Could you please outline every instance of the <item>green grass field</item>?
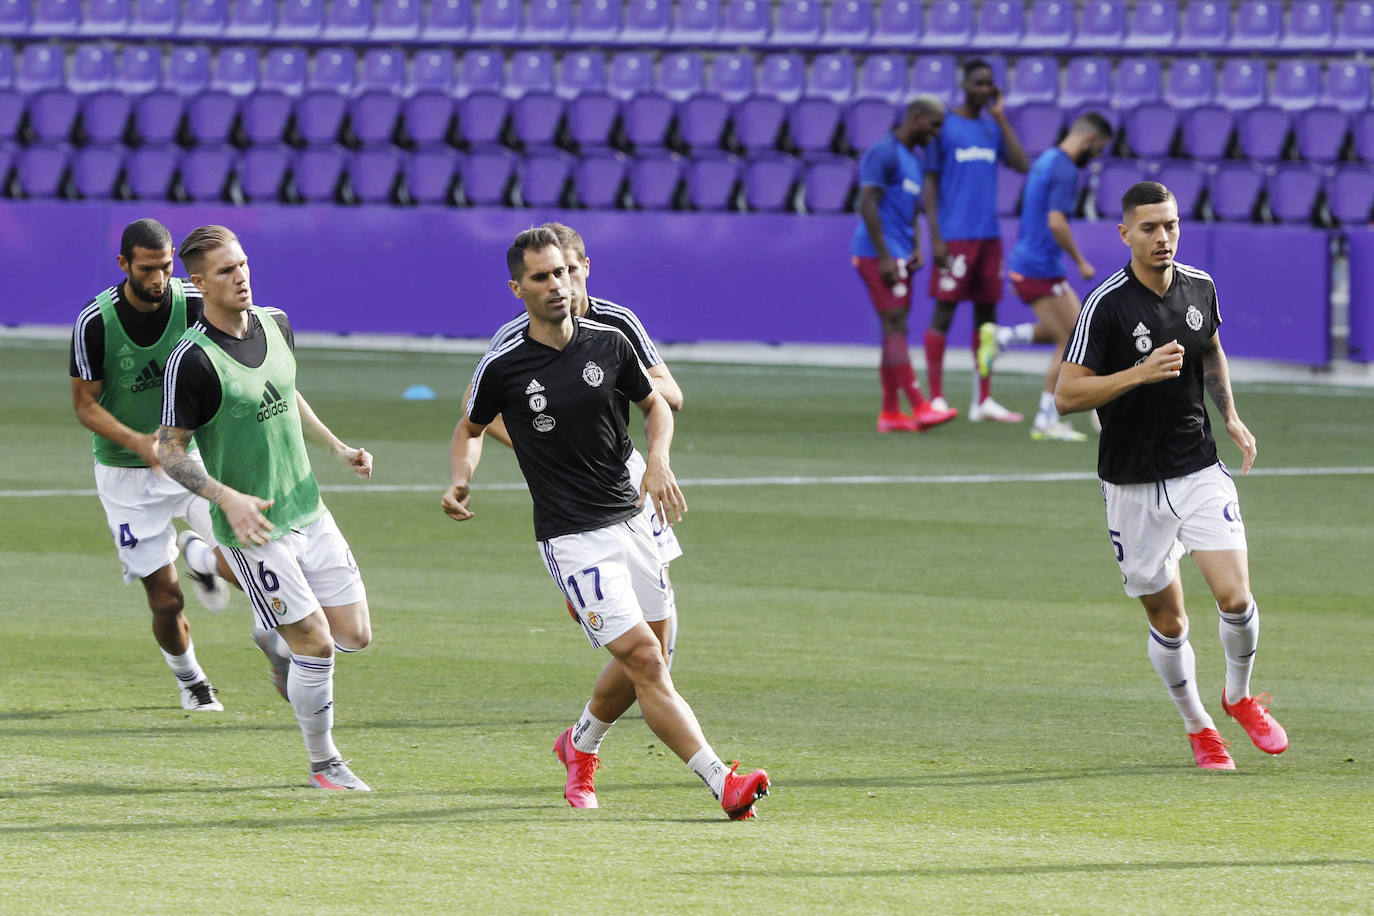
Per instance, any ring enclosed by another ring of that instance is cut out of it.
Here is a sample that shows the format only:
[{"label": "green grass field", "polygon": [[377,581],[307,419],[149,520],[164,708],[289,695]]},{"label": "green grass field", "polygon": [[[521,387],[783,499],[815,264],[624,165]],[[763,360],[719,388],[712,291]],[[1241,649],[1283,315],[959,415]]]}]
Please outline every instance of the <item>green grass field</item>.
[{"label": "green grass field", "polygon": [[[376,477],[362,486],[316,455],[327,498],[363,569],[373,610],[374,646],[338,664],[336,741],[375,792],[359,795],[306,790],[303,745],[292,713],[271,688],[242,595],[220,616],[188,606],[197,652],[227,708],[222,714],[183,714],[151,635],[141,588],[123,588],[91,478],[89,440],[70,410],[64,343],[1,343],[0,642],[0,911],[8,913],[986,913],[1369,913],[1374,906],[1374,587],[1370,574],[1374,425],[1368,392],[1237,385],[1240,410],[1260,441],[1258,472],[1239,482],[1263,627],[1254,688],[1270,692],[1293,745],[1278,759],[1261,754],[1218,708],[1224,670],[1213,608],[1194,566],[1184,564],[1202,692],[1238,762],[1235,774],[1196,770],[1178,716],[1146,657],[1144,612],[1121,592],[1094,478],[1095,445],[1030,444],[1025,429],[957,423],[923,436],[873,434],[877,387],[871,371],[675,364],[687,396],[673,454],[691,509],[679,532],[687,554],[673,566],[683,627],[674,677],[721,756],[770,769],[775,787],[756,822],[728,823],[694,776],[634,716],[616,725],[603,745],[599,811],[570,811],[550,744],[580,711],[602,659],[569,621],[532,541],[529,504],[511,454],[489,446],[468,524],[453,524],[437,508],[447,477],[447,443],[475,357],[302,350],[300,388],[334,431],[376,453]],[[998,383],[1003,404],[1033,406],[1037,380],[1008,376]],[[402,401],[399,393],[415,382],[436,388],[438,401]],[[949,386],[962,406],[968,377],[954,372]],[[746,478],[811,478],[784,486]]]}]

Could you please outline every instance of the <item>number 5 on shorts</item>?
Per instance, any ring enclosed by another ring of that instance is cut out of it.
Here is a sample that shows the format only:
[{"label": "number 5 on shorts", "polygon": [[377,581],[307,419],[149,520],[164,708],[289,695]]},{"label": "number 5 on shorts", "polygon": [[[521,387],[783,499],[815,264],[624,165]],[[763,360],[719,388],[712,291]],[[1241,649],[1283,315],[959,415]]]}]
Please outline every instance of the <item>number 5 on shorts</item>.
[{"label": "number 5 on shorts", "polygon": [[[584,577],[592,577],[595,598],[599,601],[604,600],[601,588],[601,579],[598,567],[593,566],[585,569],[579,573]],[[568,577],[566,581],[579,606],[585,608],[586,602],[576,581],[576,574]]]},{"label": "number 5 on shorts", "polygon": [[1120,531],[1109,529],[1109,534],[1116,554],[1116,558],[1119,563],[1124,561],[1124,549],[1120,539],[1121,535]]}]

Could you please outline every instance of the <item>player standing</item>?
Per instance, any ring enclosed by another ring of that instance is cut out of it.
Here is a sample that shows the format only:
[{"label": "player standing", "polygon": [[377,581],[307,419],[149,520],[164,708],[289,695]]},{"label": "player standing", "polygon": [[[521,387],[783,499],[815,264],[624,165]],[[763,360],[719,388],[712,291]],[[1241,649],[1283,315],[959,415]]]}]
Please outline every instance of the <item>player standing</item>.
[{"label": "player standing", "polygon": [[[199,319],[203,306],[199,290],[172,275],[174,251],[169,230],[154,219],[140,219],[124,227],[117,262],[126,279],[96,296],[80,313],[71,338],[70,369],[74,410],[80,422],[92,431],[96,488],[118,551],[125,583],[141,580],[153,615],[153,633],[177,680],[182,708],[195,711],[218,711],[224,709],[199,663],[183,611],[184,599],[174,564],[179,549],[186,558],[193,589],[207,609],[221,611],[229,604],[228,586],[219,578],[221,563],[213,548],[208,504],[162,473],[154,447],[162,400],[163,374],[167,359],[188,325]],[[178,517],[192,526],[178,535],[172,523]]]},{"label": "player standing", "polygon": [[[972,60],[962,66],[964,102],[946,117],[940,135],[932,141],[926,163],[924,194],[934,265],[929,288],[936,305],[925,337],[926,365],[935,407],[947,408],[943,393],[943,368],[947,334],[958,302],[971,299],[975,308],[972,347],[975,357],[980,344],[979,327],[997,320],[996,306],[1002,295],[1002,250],[997,209],[997,164],[1000,159],[1017,172],[1027,173],[1030,162],[1006,115],[1003,97],[993,78],[991,67],[983,60]],[[1019,422],[1024,418],[999,404],[990,397],[991,376],[977,371],[975,396],[967,418],[971,421]]]},{"label": "player standing", "polygon": [[[630,683],[649,728],[703,780],[732,820],[754,817],[754,802],[769,791],[768,775],[763,769],[742,776],[725,766],[706,742],[691,708],[673,686],[659,637],[667,613],[654,540],[630,483],[626,464],[631,448],[618,398],[632,400],[645,416],[648,449],[640,499],[653,499],[660,518],[675,523],[687,507],[668,463],[674,418],[623,334],[612,327],[571,315],[572,290],[557,235],[542,227],[522,231],[507,252],[511,292],[523,301],[531,321],[521,336],[482,357],[474,374],[471,397],[450,445],[451,483],[442,500],[443,511],[457,521],[470,520],[470,481],[480,459],[483,430],[498,415],[502,416],[533,499],[535,532],[547,570],[576,609],[592,647],[605,647]],[[569,768],[569,789],[574,769],[587,772],[586,789],[564,794],[575,808],[599,805],[590,782],[598,758],[569,744],[570,737],[614,722],[613,712],[598,708],[596,693],[579,723],[558,738],[554,749]]]},{"label": "player standing", "polygon": [[[957,417],[957,410],[933,408],[923,397],[911,362],[908,341],[908,321],[915,273],[923,266],[917,227],[917,203],[922,187],[922,166],[913,151],[938,135],[944,118],[944,106],[934,95],[919,95],[909,103],[899,127],[872,145],[860,162],[860,192],[858,207],[862,220],[851,236],[851,259],[865,285],[882,325],[882,345],[879,371],[882,397],[877,432],[923,431]],[[901,412],[900,398],[904,392],[913,413]]]},{"label": "player standing", "polygon": [[1039,155],[1029,173],[1023,191],[1019,238],[1009,258],[1009,275],[1018,296],[1035,311],[1037,321],[1000,328],[993,325],[981,326],[978,354],[981,375],[987,376],[996,353],[1010,344],[1047,343],[1055,344],[1030,434],[1033,440],[1082,441],[1088,438],[1059,417],[1053,402],[1063,351],[1081,309],[1081,303],[1064,276],[1062,257],[1065,253],[1074,261],[1083,280],[1091,279],[1096,270],[1077,247],[1068,221],[1077,204],[1079,170],[1104,151],[1112,136],[1111,125],[1099,114],[1090,111],[1076,118],[1062,142]]},{"label": "player standing", "polygon": [[1227,668],[1221,707],[1240,723],[1256,746],[1272,755],[1283,752],[1288,744],[1286,733],[1265,707],[1269,696],[1251,697],[1249,683],[1259,636],[1258,610],[1250,589],[1247,544],[1235,484],[1218,457],[1203,396],[1204,389],[1224,419],[1227,431],[1243,453],[1242,473],[1248,473],[1257,453],[1255,439],[1237,414],[1218,329],[1221,322],[1215,285],[1207,272],[1174,261],[1180,236],[1177,204],[1169,189],[1157,182],[1140,182],[1123,195],[1120,236],[1131,252],[1130,262],[1089,294],[1066,351],[1056,393],[1057,409],[1064,414],[1098,407],[1102,423],[1098,465],[1110,535],[1127,594],[1141,599],[1149,622],[1148,654],[1182,716],[1198,767],[1234,770],[1235,765],[1198,692],[1178,562],[1185,550],[1191,553],[1215,598]]},{"label": "player standing", "polygon": [[[357,652],[371,642],[369,607],[361,576],[348,545],[322,500],[305,447],[305,437],[324,447],[361,477],[371,477],[372,457],[365,449],[346,446],[320,421],[296,387],[294,339],[285,313],[254,306],[247,261],[236,235],[223,226],[203,226],[192,231],[181,244],[181,260],[206,301],[202,319],[187,330],[168,362],[159,451],[168,475],[211,502],[215,535],[232,556],[234,571],[252,602],[257,630],[270,631],[290,649],[286,692],[304,736],[310,760],[310,785],[321,789],[370,790],[342,759],[332,739],[334,651]],[[185,452],[193,434],[204,458],[204,465],[191,461]]]}]

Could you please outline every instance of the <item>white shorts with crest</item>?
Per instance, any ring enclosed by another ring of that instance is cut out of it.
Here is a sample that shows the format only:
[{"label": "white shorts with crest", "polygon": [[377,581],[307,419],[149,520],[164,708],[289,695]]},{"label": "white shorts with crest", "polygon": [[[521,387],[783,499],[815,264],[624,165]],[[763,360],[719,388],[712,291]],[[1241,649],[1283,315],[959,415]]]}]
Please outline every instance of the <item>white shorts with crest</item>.
[{"label": "white shorts with crest", "polygon": [[[208,501],[190,491],[166,475],[161,469],[114,467],[95,463],[94,470],[96,486],[117,550],[125,585],[141,579],[174,562],[178,554],[173,519],[182,519],[213,547],[218,545],[213,536]],[[193,461],[200,462],[198,451],[188,454]]]},{"label": "white shorts with crest", "polygon": [[294,529],[264,545],[225,549],[226,556],[253,609],[256,629],[268,630],[304,619],[320,607],[337,607],[365,600],[366,594],[360,572],[350,548],[329,512],[303,529]]}]

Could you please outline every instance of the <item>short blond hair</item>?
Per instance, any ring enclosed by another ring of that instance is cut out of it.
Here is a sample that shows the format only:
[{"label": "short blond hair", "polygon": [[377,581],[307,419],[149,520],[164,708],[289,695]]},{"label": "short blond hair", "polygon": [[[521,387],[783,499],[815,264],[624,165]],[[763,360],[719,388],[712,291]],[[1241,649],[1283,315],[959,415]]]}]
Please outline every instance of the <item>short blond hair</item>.
[{"label": "short blond hair", "polygon": [[187,272],[191,274],[199,273],[206,255],[209,251],[238,242],[236,234],[226,227],[219,225],[199,226],[188,234],[179,247],[179,256]]}]

